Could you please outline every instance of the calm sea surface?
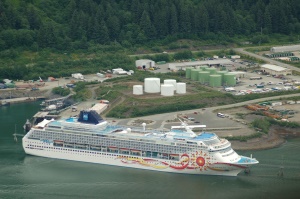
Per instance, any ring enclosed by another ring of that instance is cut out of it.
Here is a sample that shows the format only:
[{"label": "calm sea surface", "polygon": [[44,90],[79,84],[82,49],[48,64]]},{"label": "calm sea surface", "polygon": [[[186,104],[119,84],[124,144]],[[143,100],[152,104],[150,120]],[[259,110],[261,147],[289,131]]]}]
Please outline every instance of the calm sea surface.
[{"label": "calm sea surface", "polygon": [[[15,142],[12,135],[15,131],[15,125],[17,133],[23,133],[22,127],[27,118],[31,118],[39,108],[39,102],[34,103],[18,104],[7,107],[0,107],[0,199],[10,198],[14,199],[21,198],[29,198],[33,199],[38,198],[100,198],[118,198],[127,199],[140,198],[158,199],[163,198],[178,199],[201,199],[220,198],[263,199],[300,198],[300,139],[296,139],[288,140],[285,144],[278,148],[268,150],[256,151],[244,151],[238,153],[249,156],[251,154],[259,160],[260,164],[252,168],[250,176],[242,173],[237,177],[207,176],[201,176],[165,173],[95,164],[77,162],[60,160],[29,156],[24,153],[21,144],[21,137]],[[283,166],[284,177],[278,177],[277,175],[281,166]]]}]

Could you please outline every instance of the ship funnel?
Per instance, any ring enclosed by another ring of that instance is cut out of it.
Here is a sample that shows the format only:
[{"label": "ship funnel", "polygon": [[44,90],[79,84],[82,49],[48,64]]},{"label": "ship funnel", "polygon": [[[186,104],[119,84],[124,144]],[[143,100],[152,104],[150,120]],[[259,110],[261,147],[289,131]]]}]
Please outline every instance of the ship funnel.
[{"label": "ship funnel", "polygon": [[146,123],[142,123],[143,129],[144,132],[146,129]]}]

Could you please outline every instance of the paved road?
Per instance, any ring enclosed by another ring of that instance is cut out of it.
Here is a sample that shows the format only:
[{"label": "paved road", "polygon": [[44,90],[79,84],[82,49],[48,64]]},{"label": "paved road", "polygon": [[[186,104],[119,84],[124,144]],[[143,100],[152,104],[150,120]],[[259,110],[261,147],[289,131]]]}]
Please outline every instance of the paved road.
[{"label": "paved road", "polygon": [[[134,120],[138,119],[151,120],[155,121],[154,125],[150,125],[152,129],[153,128],[163,128],[166,120],[170,120],[174,119],[177,115],[178,114],[191,114],[196,111],[197,112],[203,112],[203,110],[201,109],[195,109],[193,110],[181,111],[177,112],[160,114],[153,115],[136,118],[121,119],[117,119],[116,122],[120,125],[128,125]],[[210,114],[215,110],[222,109],[238,107],[246,105],[260,102],[264,101],[277,100],[287,98],[300,96],[300,92],[296,94],[292,94],[283,96],[276,96],[263,98],[247,101],[234,104],[225,105],[213,107],[206,108],[206,114],[204,115]],[[107,119],[112,120],[112,117]]]},{"label": "paved road", "polygon": [[[233,50],[239,53],[247,55],[255,58],[258,59],[265,61],[268,63],[281,66],[284,67],[300,72],[300,68],[295,67],[291,65],[284,63],[283,63],[279,61],[268,58],[254,53],[246,51],[242,48],[234,48]],[[154,55],[160,54],[162,53],[150,53],[152,54],[148,54],[132,55],[128,55],[132,57],[135,56]],[[216,51],[221,49],[216,49],[214,50],[203,50],[206,51]],[[168,52],[168,54],[173,54],[177,52],[175,52]],[[192,51],[193,53],[197,52],[201,52],[199,51]]]},{"label": "paved road", "polygon": [[267,62],[268,63],[284,67],[300,72],[300,68],[295,67],[291,65],[283,63],[279,61],[274,60],[260,55],[258,55],[254,53],[243,50],[245,49],[239,48],[235,48],[234,51],[256,58]]}]

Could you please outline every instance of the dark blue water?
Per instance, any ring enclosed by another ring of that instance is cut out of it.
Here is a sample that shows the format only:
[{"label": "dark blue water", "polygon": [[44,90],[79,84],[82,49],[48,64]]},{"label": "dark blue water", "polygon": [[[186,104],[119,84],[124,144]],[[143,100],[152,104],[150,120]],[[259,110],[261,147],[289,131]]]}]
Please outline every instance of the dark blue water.
[{"label": "dark blue water", "polygon": [[[252,168],[250,176],[242,173],[237,177],[207,176],[201,176],[166,173],[94,164],[60,160],[29,156],[24,153],[19,139],[17,143],[13,140],[13,135],[16,123],[18,134],[23,132],[22,127],[26,120],[34,115],[39,107],[38,103],[31,103],[29,104],[19,104],[8,107],[0,107],[0,199],[5,198],[79,198],[120,198],[124,199],[141,198],[157,199],[162,198],[183,199],[222,198],[263,199],[300,198],[300,139],[296,139],[288,140],[285,144],[278,148],[268,150],[256,151],[244,151],[239,153],[245,155],[253,154],[260,162],[260,164]],[[279,178],[277,175],[282,165],[284,176]]]}]

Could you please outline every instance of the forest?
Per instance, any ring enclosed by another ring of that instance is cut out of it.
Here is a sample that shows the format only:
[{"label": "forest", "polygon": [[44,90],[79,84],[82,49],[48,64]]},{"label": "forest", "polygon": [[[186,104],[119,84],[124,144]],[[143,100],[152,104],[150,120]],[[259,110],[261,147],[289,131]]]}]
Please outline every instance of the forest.
[{"label": "forest", "polygon": [[[172,42],[185,39],[193,41],[212,41],[218,44],[233,43],[235,38],[242,38],[255,44],[267,43],[272,35],[279,35],[290,39],[289,42],[299,42],[300,28],[300,0],[229,0],[225,1],[219,0],[86,0],[0,0],[0,77],[14,78],[18,79],[23,78],[27,79],[51,75],[63,76],[68,75],[75,70],[82,73],[95,72],[100,65],[106,68],[117,66],[129,67],[133,62],[130,58],[126,57],[132,48],[147,46],[154,52],[162,52],[159,46],[168,45],[169,49],[184,48],[190,47],[183,44],[178,45]],[[70,53],[79,51],[85,55],[74,55]],[[94,56],[87,58],[87,53]]]},{"label": "forest", "polygon": [[116,42],[127,48],[136,44],[144,44],[150,41],[168,38],[214,39],[227,39],[235,35],[272,34],[276,33],[288,35],[293,34],[300,34],[300,0],[230,0],[226,1],[216,0],[93,0],[0,0],[0,50],[22,46],[28,48],[52,48],[60,50],[81,49],[87,48],[88,44],[111,44]]}]

